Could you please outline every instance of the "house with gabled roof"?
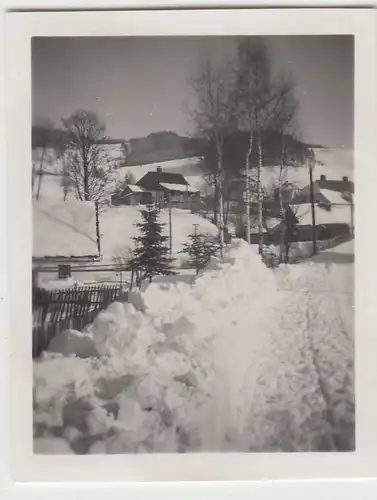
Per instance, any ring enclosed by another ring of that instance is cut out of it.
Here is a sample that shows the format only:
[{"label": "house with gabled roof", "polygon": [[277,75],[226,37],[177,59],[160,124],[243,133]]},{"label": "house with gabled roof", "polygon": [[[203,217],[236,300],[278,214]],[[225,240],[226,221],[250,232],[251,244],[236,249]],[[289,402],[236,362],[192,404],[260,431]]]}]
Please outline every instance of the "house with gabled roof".
[{"label": "house with gabled roof", "polygon": [[128,205],[148,204],[153,202],[151,193],[143,187],[136,185],[130,184],[126,184],[123,188],[111,195],[111,203],[113,206]]},{"label": "house with gabled roof", "polygon": [[161,167],[157,167],[156,171],[148,171],[135,185],[141,187],[150,193],[154,203],[160,203],[169,200],[174,203],[188,202],[191,197],[197,195],[199,191],[191,186],[183,175],[179,173],[164,172]]},{"label": "house with gabled roof", "polygon": [[[345,205],[349,204],[353,194],[354,194],[354,183],[350,181],[346,175],[340,180],[327,179],[325,175],[321,175],[319,180],[318,180],[313,183],[313,191],[314,203],[315,203],[324,208],[329,208],[333,205]],[[290,202],[290,203],[294,205],[311,203],[310,194],[310,185],[307,185],[296,194]]]},{"label": "house with gabled roof", "polygon": [[[316,225],[319,229],[332,235],[338,231],[353,235],[354,227],[354,204],[353,200],[354,188],[354,184],[345,176],[338,180],[331,179],[327,179],[325,175],[321,175],[319,180],[313,183],[314,212]],[[299,227],[310,227],[312,224],[312,212],[310,190],[310,184],[299,192],[291,201],[290,205],[297,217]]]}]

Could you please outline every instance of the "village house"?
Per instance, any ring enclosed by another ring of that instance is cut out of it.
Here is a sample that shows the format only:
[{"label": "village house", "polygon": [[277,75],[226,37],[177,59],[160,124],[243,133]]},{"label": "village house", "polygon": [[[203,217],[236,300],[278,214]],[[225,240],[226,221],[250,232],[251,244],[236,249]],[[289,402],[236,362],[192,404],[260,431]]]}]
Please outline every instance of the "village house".
[{"label": "village house", "polygon": [[[314,202],[325,208],[334,205],[348,204],[354,192],[354,183],[350,181],[346,175],[340,180],[333,180],[327,179],[325,175],[321,175],[319,180],[315,181],[313,184],[313,188]],[[310,185],[307,185],[297,193],[290,202],[293,204],[310,203]]]},{"label": "village house", "polygon": [[163,204],[169,200],[174,206],[183,206],[189,203],[192,198],[199,195],[199,191],[191,186],[182,174],[176,173],[164,172],[161,167],[157,167],[156,171],[149,171],[135,184],[150,193],[154,203]]},{"label": "village house", "polygon": [[114,206],[126,205],[130,205],[147,204],[152,202],[152,197],[151,193],[142,187],[137,185],[127,184],[125,187],[111,196],[111,204]]},{"label": "village house", "polygon": [[[354,188],[354,184],[345,176],[340,180],[327,179],[325,175],[321,175],[319,180],[313,182],[313,192],[315,217],[316,225],[323,229],[326,234],[332,234],[347,231],[353,236],[354,220],[354,204],[353,200]],[[290,204],[299,221],[299,225],[303,226],[312,224],[310,189],[310,185],[303,188],[293,199]]]},{"label": "village house", "polygon": [[[314,211],[317,239],[321,240],[329,239],[340,236],[353,236],[354,224],[354,205],[353,201],[354,185],[346,176],[339,180],[333,180],[327,179],[325,175],[321,175],[319,180],[313,182],[313,191]],[[313,224],[310,185],[306,185],[290,199],[289,198],[284,200],[286,207],[291,215],[292,222],[295,227],[295,240],[300,241],[312,240],[313,231]],[[270,235],[275,236],[279,233],[280,223],[269,230]],[[277,214],[280,209],[275,200]]]},{"label": "village house", "polygon": [[95,203],[72,200],[64,202],[56,202],[44,200],[33,201],[33,252],[32,256],[33,286],[39,286],[41,282],[74,278],[74,267],[87,265],[100,260],[100,240],[98,210]]}]

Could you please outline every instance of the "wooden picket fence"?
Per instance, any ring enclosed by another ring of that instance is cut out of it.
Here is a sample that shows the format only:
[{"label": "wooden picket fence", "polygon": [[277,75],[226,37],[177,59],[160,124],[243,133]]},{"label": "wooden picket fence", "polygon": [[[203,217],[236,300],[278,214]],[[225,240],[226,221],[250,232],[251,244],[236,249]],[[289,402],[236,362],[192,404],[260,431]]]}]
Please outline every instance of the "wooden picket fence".
[{"label": "wooden picket fence", "polygon": [[61,332],[67,329],[72,329],[81,330],[87,325],[93,321],[97,314],[111,303],[117,300],[123,301],[127,300],[127,294],[120,285],[100,285],[98,286],[84,286],[50,291],[38,288],[34,289],[32,294],[33,308],[33,357],[38,357],[42,351],[46,349],[50,341]]}]

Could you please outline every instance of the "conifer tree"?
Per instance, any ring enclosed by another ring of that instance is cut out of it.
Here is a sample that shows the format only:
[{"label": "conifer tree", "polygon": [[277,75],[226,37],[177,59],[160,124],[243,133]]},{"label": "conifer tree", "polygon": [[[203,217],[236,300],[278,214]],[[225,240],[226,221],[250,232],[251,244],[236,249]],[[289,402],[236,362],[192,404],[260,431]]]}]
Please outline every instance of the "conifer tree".
[{"label": "conifer tree", "polygon": [[133,256],[129,263],[131,268],[137,270],[139,275],[139,286],[142,280],[147,279],[151,282],[154,276],[161,275],[172,275],[176,274],[172,269],[172,259],[169,255],[170,249],[166,244],[168,237],[163,235],[162,232],[165,225],[159,222],[158,209],[152,205],[147,205],[145,209],[141,211],[142,221],[136,225],[140,231],[140,235],[133,238],[136,245],[133,251]]},{"label": "conifer tree", "polygon": [[195,268],[197,274],[208,264],[211,258],[220,248],[220,242],[208,235],[199,233],[197,224],[195,224],[192,233],[188,235],[188,242],[185,243],[180,253],[188,254],[189,258],[189,264]]}]

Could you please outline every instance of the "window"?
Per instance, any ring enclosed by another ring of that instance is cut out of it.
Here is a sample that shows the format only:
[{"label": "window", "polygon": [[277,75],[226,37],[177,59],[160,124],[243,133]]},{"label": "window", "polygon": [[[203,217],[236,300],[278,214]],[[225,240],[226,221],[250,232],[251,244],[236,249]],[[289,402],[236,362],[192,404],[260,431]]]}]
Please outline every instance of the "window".
[{"label": "window", "polygon": [[59,265],[58,268],[58,278],[61,279],[65,279],[71,277],[71,266],[69,265],[63,264],[65,265]]}]

